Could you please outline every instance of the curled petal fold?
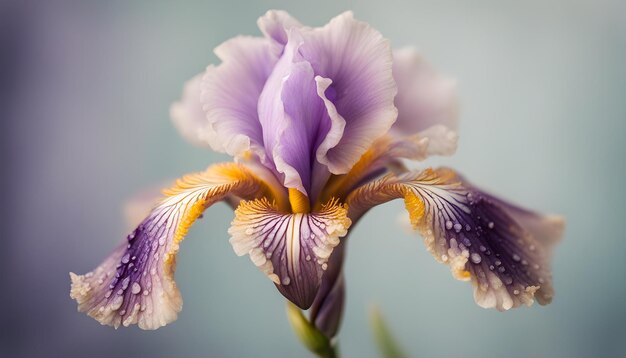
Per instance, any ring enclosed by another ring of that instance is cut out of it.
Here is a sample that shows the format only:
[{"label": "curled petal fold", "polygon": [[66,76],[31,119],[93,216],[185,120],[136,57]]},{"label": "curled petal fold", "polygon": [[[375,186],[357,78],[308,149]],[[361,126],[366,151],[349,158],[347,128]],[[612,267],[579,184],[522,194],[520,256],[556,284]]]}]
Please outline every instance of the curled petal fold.
[{"label": "curled petal fold", "polygon": [[164,192],[166,196],[127,237],[99,267],[84,275],[70,274],[72,282],[70,296],[77,301],[79,311],[85,312],[102,324],[114,326],[137,324],[141,329],[155,329],[174,321],[182,306],[181,296],[174,280],[175,262],[180,243],[193,223],[207,207],[229,195],[235,195],[242,198],[249,199],[272,195],[268,187],[245,168],[236,164],[222,164],[213,166],[204,172],[188,175],[178,180],[174,187]]},{"label": "curled petal fold", "polygon": [[240,256],[248,254],[253,263],[272,280],[278,289],[284,296],[302,309],[306,309],[311,306],[320,286],[322,276],[328,267],[328,260],[333,250],[340,242],[340,238],[345,236],[351,223],[347,216],[347,208],[334,201],[328,202],[319,212],[288,214],[280,211],[265,198],[241,203],[235,212],[235,217],[229,230],[231,237],[230,241],[236,254]]},{"label": "curled petal fold", "polygon": [[324,101],[331,120],[331,125],[328,133],[317,149],[317,160],[328,167],[333,174],[346,174],[377,138],[386,133],[396,119],[397,111],[393,103],[396,92],[396,87],[392,72],[392,57],[389,42],[377,31],[367,24],[354,19],[351,12],[346,12],[334,18],[325,26],[321,28],[301,30],[304,41],[299,52],[312,66],[316,75],[318,93]]},{"label": "curled petal fold", "polygon": [[[310,197],[313,191],[318,192],[319,188],[312,190],[312,181],[328,170],[319,165],[315,160],[314,153],[329,125],[329,119],[322,100],[317,96],[313,70],[310,63],[300,58],[298,51],[302,43],[302,36],[295,30],[289,33],[289,41],[281,58],[268,80],[261,94],[259,101],[259,116],[263,130],[264,143],[268,156],[273,159],[276,170],[283,175],[283,182],[286,187],[296,189]],[[324,181],[316,181],[322,185]]]},{"label": "curled petal fold", "polygon": [[421,233],[428,249],[438,261],[449,265],[455,278],[462,280],[471,280],[474,288],[474,298],[481,307],[505,310],[524,304],[529,305],[536,299],[541,304],[549,304],[553,295],[549,263],[550,247],[560,238],[563,227],[563,219],[551,216],[542,216],[506,203],[480,191],[448,169],[428,170],[418,173],[409,173],[398,176],[389,176],[361,187],[351,194],[347,201],[350,208],[350,216],[353,220],[375,205],[397,198],[404,198],[413,226]]},{"label": "curled petal fold", "polygon": [[257,24],[262,33],[268,38],[270,38],[278,44],[284,46],[288,40],[288,33],[291,28],[298,28],[303,26],[298,21],[285,11],[279,10],[269,10],[257,20]]}]

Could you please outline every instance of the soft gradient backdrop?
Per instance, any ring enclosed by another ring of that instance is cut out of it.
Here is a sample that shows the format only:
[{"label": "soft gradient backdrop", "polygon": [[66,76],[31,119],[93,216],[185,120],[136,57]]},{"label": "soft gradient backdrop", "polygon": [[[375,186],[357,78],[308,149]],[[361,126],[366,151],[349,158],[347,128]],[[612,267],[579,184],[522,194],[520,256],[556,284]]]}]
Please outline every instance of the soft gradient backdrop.
[{"label": "soft gradient backdrop", "polygon": [[136,328],[113,330],[78,312],[69,295],[69,271],[83,273],[93,268],[127,232],[121,209],[125,200],[140,189],[228,158],[187,145],[169,122],[168,107],[179,95],[183,82],[216,60],[211,49],[236,34],[258,35],[255,20],[269,8],[284,8],[306,24],[320,25],[347,8],[377,28],[397,46],[415,44],[440,70],[457,78],[462,101],[459,150],[453,158],[439,158],[432,163],[453,166],[479,185],[531,208],[565,215],[569,225],[554,259],[556,298],[550,306],[517,309],[503,314],[475,306],[469,284],[455,281],[446,266],[435,263],[418,236],[404,231],[397,216],[403,212],[401,201],[374,210],[353,230],[347,261],[348,298],[340,342],[343,357],[377,357],[367,320],[367,306],[377,302],[403,347],[414,357],[624,357],[626,333],[625,221],[626,49],[626,5],[624,1],[488,1],[217,1],[0,1],[0,108],[3,197],[2,213],[0,357],[297,357],[306,355],[287,324],[282,296],[247,258],[236,258],[227,239],[232,213],[224,204],[216,205],[193,227],[180,252],[177,279],[186,303],[177,322],[151,333]]}]

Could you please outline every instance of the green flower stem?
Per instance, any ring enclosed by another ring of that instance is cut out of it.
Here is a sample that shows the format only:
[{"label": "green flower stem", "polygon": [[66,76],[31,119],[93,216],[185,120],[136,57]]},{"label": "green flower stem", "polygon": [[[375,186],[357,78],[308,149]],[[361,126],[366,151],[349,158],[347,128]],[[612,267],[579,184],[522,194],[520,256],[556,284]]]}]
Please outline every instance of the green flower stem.
[{"label": "green flower stem", "polygon": [[405,358],[406,356],[400,348],[390,331],[384,320],[379,308],[373,305],[370,311],[370,320],[375,340],[384,358]]},{"label": "green flower stem", "polygon": [[336,346],[332,344],[331,340],[327,337],[319,330],[307,319],[299,308],[290,302],[287,302],[287,315],[290,323],[294,331],[304,346],[310,351],[320,358],[339,358],[339,355],[336,349]]}]

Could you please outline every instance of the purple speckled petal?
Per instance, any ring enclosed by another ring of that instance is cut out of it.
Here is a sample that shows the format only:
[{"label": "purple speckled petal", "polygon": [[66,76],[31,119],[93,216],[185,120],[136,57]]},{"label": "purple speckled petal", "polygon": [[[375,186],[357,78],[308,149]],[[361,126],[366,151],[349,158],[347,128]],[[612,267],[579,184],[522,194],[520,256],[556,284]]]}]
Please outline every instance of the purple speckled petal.
[{"label": "purple speckled petal", "polygon": [[78,309],[104,324],[114,326],[137,324],[141,329],[155,329],[174,321],[182,306],[181,295],[174,281],[175,259],[179,246],[191,225],[207,207],[231,193],[243,198],[255,198],[266,194],[267,186],[241,166],[236,164],[224,164],[210,167],[206,172],[189,175],[179,180],[173,188],[166,192],[167,197],[161,201],[127,238],[99,267],[84,275],[70,274],[72,282],[70,296],[78,302]]},{"label": "purple speckled petal", "polygon": [[265,38],[248,37],[240,36],[227,41],[216,48],[215,53],[223,62],[218,66],[208,66],[201,85],[201,100],[211,132],[207,137],[213,149],[235,156],[239,156],[249,150],[263,156],[263,136],[257,112],[257,103],[263,87],[275,64],[278,60],[278,56],[271,48],[272,44],[270,40]]},{"label": "purple speckled petal", "polygon": [[389,133],[402,136],[411,135],[437,125],[442,125],[451,130],[457,130],[458,102],[455,81],[439,74],[431,65],[426,62],[414,48],[405,48],[393,51],[393,74],[399,91],[395,99],[395,104],[398,109],[398,115],[397,119]]},{"label": "purple speckled petal", "polygon": [[311,306],[320,286],[321,278],[328,265],[327,262],[335,246],[339,244],[341,237],[345,236],[351,223],[347,216],[347,208],[331,201],[318,212],[310,213],[286,214],[278,210],[265,199],[253,201],[242,202],[235,212],[235,217],[229,230],[231,237],[230,241],[236,254],[240,256],[248,254],[253,263],[272,280],[280,292],[288,299],[303,309],[307,309]]},{"label": "purple speckled petal", "polygon": [[347,201],[350,208],[350,216],[353,220],[375,205],[397,198],[403,197],[413,225],[422,235],[428,249],[439,262],[448,263],[456,279],[473,281],[475,301],[482,307],[506,310],[524,304],[530,305],[536,298],[541,305],[551,302],[553,293],[549,263],[549,248],[561,236],[563,225],[562,218],[541,216],[511,205],[487,195],[469,184],[449,169],[429,170],[418,173],[408,173],[397,177],[389,176],[366,185],[353,192]]},{"label": "purple speckled petal", "polygon": [[331,119],[331,129],[317,150],[316,155],[319,162],[328,166],[329,170],[335,174],[347,173],[376,139],[386,133],[396,119],[397,113],[393,100],[396,93],[396,86],[392,74],[392,55],[388,41],[377,31],[367,24],[354,19],[351,12],[346,12],[330,21],[325,27],[314,29],[300,29],[304,40],[299,52],[313,67],[318,85],[318,93],[325,103]]}]

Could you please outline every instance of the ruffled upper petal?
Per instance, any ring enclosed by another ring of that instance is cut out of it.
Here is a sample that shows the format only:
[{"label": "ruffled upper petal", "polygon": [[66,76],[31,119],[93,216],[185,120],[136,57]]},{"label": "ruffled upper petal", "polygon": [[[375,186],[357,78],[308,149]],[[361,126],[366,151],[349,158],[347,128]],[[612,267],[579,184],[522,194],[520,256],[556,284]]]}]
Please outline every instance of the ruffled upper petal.
[{"label": "ruffled upper petal", "polygon": [[269,201],[262,199],[253,201],[242,202],[235,212],[235,217],[229,230],[231,237],[230,241],[236,254],[240,256],[248,254],[253,263],[274,282],[280,292],[291,301],[303,309],[309,308],[313,302],[320,286],[322,276],[328,267],[327,262],[333,250],[340,242],[340,238],[346,235],[351,222],[347,217],[347,208],[333,200],[316,212],[290,214],[281,212]]},{"label": "ruffled upper petal", "polygon": [[304,41],[300,49],[301,56],[312,64],[316,76],[318,93],[324,101],[331,120],[331,125],[328,133],[316,151],[317,160],[328,167],[333,174],[346,174],[374,141],[388,130],[396,119],[397,112],[393,102],[397,90],[392,74],[392,56],[388,41],[377,31],[367,24],[354,19],[351,12],[347,12],[333,19],[323,28],[301,30]]},{"label": "ruffled upper petal", "polygon": [[396,198],[404,198],[413,226],[420,231],[428,249],[436,259],[449,265],[455,278],[462,280],[472,280],[475,300],[481,307],[505,310],[524,304],[530,305],[536,298],[541,305],[551,302],[553,294],[549,261],[550,253],[548,248],[562,235],[563,219],[538,215],[503,202],[484,193],[466,182],[449,169],[442,169],[435,171],[429,169],[419,173],[409,173],[396,177],[391,175],[361,187],[353,192],[347,200],[350,210],[350,217],[355,220],[371,207]]},{"label": "ruffled upper petal", "polygon": [[324,128],[329,126],[329,120],[322,101],[317,95],[315,85],[313,69],[310,64],[298,55],[298,51],[302,43],[302,38],[297,31],[291,30],[289,37],[289,41],[283,55],[270,76],[261,94],[259,101],[259,118],[262,126],[266,153],[272,159],[277,171],[283,175],[283,182],[286,187],[298,189],[304,194],[311,195],[312,176],[314,170],[327,171],[315,164],[314,150],[321,140]]},{"label": "ruffled upper petal", "polygon": [[213,134],[208,121],[207,121],[205,113],[202,109],[202,105],[200,99],[201,84],[204,72],[195,76],[185,83],[181,100],[172,104],[170,108],[170,116],[174,125],[181,135],[192,144],[202,147],[210,147],[211,140],[210,138]]},{"label": "ruffled upper petal", "polygon": [[398,93],[395,99],[395,104],[398,109],[398,118],[391,129],[390,133],[402,136],[411,135],[437,125],[442,125],[451,130],[456,130],[458,117],[458,101],[455,81],[439,74],[431,65],[426,62],[414,48],[408,47],[393,51],[393,75],[398,87]]},{"label": "ruffled upper petal", "polygon": [[[397,112],[393,102],[396,90],[392,72],[392,56],[388,41],[368,24],[354,20],[350,12],[340,15],[321,28],[307,28],[283,11],[271,11],[259,19],[258,24],[266,38],[240,37],[227,41],[215,50],[222,63],[219,67],[209,66],[200,85],[202,110],[189,104],[197,102],[191,95],[173,107],[173,114],[177,123],[203,124],[203,120],[193,120],[206,111],[206,123],[186,133],[195,141],[208,142],[216,150],[239,156],[250,151],[265,165],[276,173],[286,187],[297,189],[314,200],[330,175],[347,173],[374,141],[386,132],[395,120]],[[197,86],[195,79],[187,87]]]},{"label": "ruffled upper petal", "polygon": [[250,149],[257,154],[263,155],[263,137],[257,111],[257,103],[265,83],[278,59],[278,55],[272,50],[270,39],[240,36],[227,41],[216,48],[215,53],[223,62],[218,66],[208,66],[201,85],[201,100],[211,132],[207,138],[214,150],[220,151],[235,156],[239,156]]},{"label": "ruffled upper petal", "polygon": [[288,41],[288,33],[291,28],[298,28],[302,27],[299,21],[283,10],[269,10],[257,20],[257,24],[262,33],[267,37],[271,39],[280,45],[286,45]]},{"label": "ruffled upper petal", "polygon": [[266,196],[277,199],[271,192],[270,188],[242,166],[235,164],[214,165],[205,172],[189,175],[179,180],[173,188],[164,193],[168,196],[161,201],[127,238],[99,267],[84,275],[70,274],[72,282],[70,296],[78,302],[78,309],[104,324],[114,326],[137,324],[143,329],[155,329],[174,321],[182,306],[181,295],[174,281],[175,259],[181,242],[192,224],[208,206],[230,194],[249,199]]}]

